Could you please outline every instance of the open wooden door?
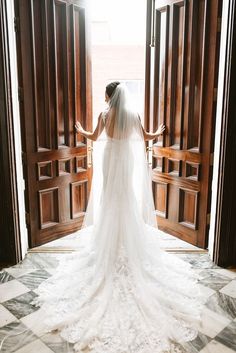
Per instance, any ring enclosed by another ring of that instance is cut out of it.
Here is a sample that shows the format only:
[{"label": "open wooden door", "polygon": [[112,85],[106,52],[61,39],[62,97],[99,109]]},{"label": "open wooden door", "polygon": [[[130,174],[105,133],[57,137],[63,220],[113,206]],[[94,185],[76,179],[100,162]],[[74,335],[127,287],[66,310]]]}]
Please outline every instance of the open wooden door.
[{"label": "open wooden door", "polygon": [[8,28],[7,5],[7,0],[0,1],[0,88],[0,168],[1,172],[0,183],[0,270],[4,267],[18,263],[22,258],[22,254],[20,240],[19,207],[17,193],[17,179],[16,162],[13,127],[13,112],[11,90],[11,73],[10,48]]},{"label": "open wooden door", "polygon": [[83,0],[15,0],[16,15],[15,20],[19,77],[19,94],[23,150],[22,157],[24,166],[26,213],[29,235],[30,247],[36,246],[77,230],[81,224],[86,206],[89,192],[91,176],[91,166],[89,162],[89,149],[84,138],[80,137],[77,139],[74,128],[75,121],[79,120],[86,129],[91,129],[92,120],[91,107],[91,76],[87,21],[87,9]]},{"label": "open wooden door", "polygon": [[154,143],[152,148],[153,166],[153,188],[159,228],[202,248],[206,248],[210,216],[211,187],[217,87],[220,26],[221,0],[210,1],[206,0],[154,0],[149,2],[148,11],[148,19],[152,19],[147,25],[146,104],[150,104],[146,110],[146,127],[155,130],[160,123],[166,124],[167,130],[164,136]]}]

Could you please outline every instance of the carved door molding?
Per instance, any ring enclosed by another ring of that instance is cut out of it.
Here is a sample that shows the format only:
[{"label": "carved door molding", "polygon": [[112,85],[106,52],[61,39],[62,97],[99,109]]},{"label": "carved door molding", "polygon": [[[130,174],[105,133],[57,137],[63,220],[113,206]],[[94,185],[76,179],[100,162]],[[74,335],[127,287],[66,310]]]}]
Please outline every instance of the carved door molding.
[{"label": "carved door molding", "polygon": [[167,126],[167,132],[153,144],[152,150],[153,164],[153,188],[158,224],[160,228],[180,238],[205,249],[207,243],[210,217],[211,185],[215,122],[219,50],[221,1],[195,0],[155,0],[149,1],[148,15],[151,20],[147,26],[146,97],[149,106],[146,110],[146,126],[154,131],[161,122]]},{"label": "carved door molding", "polygon": [[36,246],[77,230],[81,225],[88,198],[92,171],[88,161],[88,147],[84,138],[76,136],[74,128],[75,121],[79,120],[85,128],[90,129],[92,124],[91,83],[91,64],[87,21],[85,1],[79,0],[32,0],[15,0],[16,16],[15,20],[19,77],[19,94],[23,151],[22,156],[24,166],[26,214],[30,246]]}]

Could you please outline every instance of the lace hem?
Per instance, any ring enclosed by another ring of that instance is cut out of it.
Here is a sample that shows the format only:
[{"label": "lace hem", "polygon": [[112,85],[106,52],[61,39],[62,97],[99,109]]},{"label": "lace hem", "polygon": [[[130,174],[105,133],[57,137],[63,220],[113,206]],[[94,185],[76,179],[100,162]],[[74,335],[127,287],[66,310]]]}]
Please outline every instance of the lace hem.
[{"label": "lace hem", "polygon": [[[86,246],[84,252],[69,254],[61,261],[56,274],[40,285],[37,291],[40,296],[32,302],[36,305],[40,305],[48,331],[58,329],[65,340],[74,344],[75,352],[84,353],[83,348],[88,347],[91,353],[152,353],[177,352],[176,344],[191,341],[197,336],[197,325],[200,319],[200,314],[204,301],[200,294],[197,282],[197,277],[192,273],[190,266],[173,256],[163,253],[159,263],[154,268],[151,261],[146,260],[139,269],[133,267],[130,263],[124,248],[121,247],[114,266],[109,275],[105,277],[102,267],[99,272],[96,266],[95,253],[86,251]],[[171,261],[173,266],[177,266],[175,270],[165,266]]]}]

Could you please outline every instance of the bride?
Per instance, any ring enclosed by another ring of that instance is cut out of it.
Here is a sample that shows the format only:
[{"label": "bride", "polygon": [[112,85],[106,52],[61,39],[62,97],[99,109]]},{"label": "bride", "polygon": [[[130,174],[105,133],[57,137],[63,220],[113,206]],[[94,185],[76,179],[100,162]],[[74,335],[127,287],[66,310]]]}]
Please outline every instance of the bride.
[{"label": "bride", "polygon": [[[38,296],[33,303],[38,305],[46,331],[58,330],[63,339],[73,344],[75,352],[108,353],[156,353],[177,352],[185,343],[196,338],[203,302],[196,276],[189,265],[176,257],[161,250],[158,244],[158,233],[151,184],[151,177],[146,158],[144,141],[156,138],[166,130],[163,124],[153,133],[146,132],[142,126],[139,116],[133,108],[125,85],[118,82],[112,82],[106,88],[107,110],[101,113],[94,132],[86,132],[78,121],[75,126],[76,131],[91,140],[106,139],[103,153],[101,190],[97,208],[91,196],[83,227],[78,233],[78,251],[63,256],[54,275],[40,285],[37,290]],[[99,189],[99,185],[93,182],[91,194]]]}]

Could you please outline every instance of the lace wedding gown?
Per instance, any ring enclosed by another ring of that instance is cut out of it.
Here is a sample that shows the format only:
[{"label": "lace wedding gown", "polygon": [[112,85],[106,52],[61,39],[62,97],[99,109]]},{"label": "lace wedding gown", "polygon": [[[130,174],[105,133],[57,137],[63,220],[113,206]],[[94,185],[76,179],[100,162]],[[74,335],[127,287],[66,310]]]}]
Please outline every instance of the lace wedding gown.
[{"label": "lace wedding gown", "polygon": [[[94,210],[94,205],[89,205],[83,229],[78,232],[78,250],[63,257],[54,275],[39,286],[36,292],[40,295],[33,302],[41,307],[43,321],[48,331],[57,329],[65,340],[74,344],[74,350],[80,353],[84,352],[101,353],[153,353],[174,352],[178,344],[194,339],[197,334],[197,327],[203,302],[198,286],[196,277],[188,264],[174,256],[160,250],[157,239],[158,229],[154,227],[155,219],[150,176],[146,159],[141,125],[137,115],[127,108],[127,94],[124,86],[119,85],[110,103],[108,112],[115,108],[115,123],[107,112],[102,117],[107,132],[113,130],[112,137],[107,134],[103,155],[101,193],[95,214],[90,210]],[[93,185],[92,192],[97,185]]]}]

